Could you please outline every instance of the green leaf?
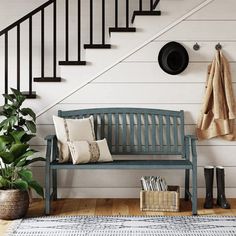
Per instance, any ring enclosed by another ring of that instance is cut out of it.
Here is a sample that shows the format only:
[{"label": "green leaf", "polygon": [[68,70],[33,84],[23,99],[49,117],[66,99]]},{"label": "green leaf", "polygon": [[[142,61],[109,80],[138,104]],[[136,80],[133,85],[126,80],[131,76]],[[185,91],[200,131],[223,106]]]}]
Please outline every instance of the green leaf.
[{"label": "green leaf", "polygon": [[[34,150],[29,150],[26,152],[21,156],[14,161],[14,165],[15,165],[19,167],[20,166],[24,166],[26,162],[27,157],[29,157],[33,155],[36,151]],[[23,163],[21,162],[22,160],[23,162]]]},{"label": "green leaf", "polygon": [[4,106],[0,106],[0,116],[5,116],[4,110]]},{"label": "green leaf", "polygon": [[32,109],[28,108],[23,108],[22,107],[21,112],[23,116],[27,116],[28,115],[32,117],[35,122],[36,118],[36,115],[33,111]]},{"label": "green leaf", "polygon": [[20,108],[20,107],[26,98],[21,92],[16,89],[11,88],[11,89],[13,93],[12,95],[14,96],[14,101],[12,105],[13,107],[14,105],[17,109]]},{"label": "green leaf", "polygon": [[31,181],[28,182],[28,183],[30,187],[36,191],[36,193],[38,193],[43,199],[44,197],[44,190],[43,189],[37,181],[33,180]]},{"label": "green leaf", "polygon": [[29,146],[28,144],[13,144],[10,149],[10,151],[14,156],[14,160],[15,160],[21,156],[25,154]]},{"label": "green leaf", "polygon": [[21,141],[22,137],[27,133],[24,131],[17,131],[19,130],[15,131],[10,132],[10,133],[14,139],[16,143],[21,143]]},{"label": "green leaf", "polygon": [[0,127],[1,127],[5,130],[13,129],[11,128],[16,124],[17,120],[17,117],[16,116],[12,116],[4,120],[0,123]]},{"label": "green leaf", "polygon": [[8,144],[12,142],[14,140],[9,136],[5,135],[1,135],[0,138],[0,151],[6,150],[5,149],[7,145]]},{"label": "green leaf", "polygon": [[14,188],[22,190],[27,190],[29,186],[27,182],[19,178],[20,179],[17,179],[12,183]]},{"label": "green leaf", "polygon": [[33,176],[32,171],[27,169],[22,169],[22,170],[18,172],[18,173],[22,180],[26,181],[27,182],[31,180],[32,180]]},{"label": "green leaf", "polygon": [[29,141],[36,136],[32,134],[26,134],[22,137],[21,142],[25,143]]},{"label": "green leaf", "polygon": [[0,174],[0,189],[8,189],[10,185],[10,182],[2,176]]},{"label": "green leaf", "polygon": [[2,159],[2,161],[6,164],[11,164],[14,160],[14,155],[12,153],[8,152],[0,152],[0,156]]},{"label": "green leaf", "polygon": [[12,102],[14,102],[14,96],[12,94],[8,95],[9,94],[3,94],[3,97]]},{"label": "green leaf", "polygon": [[35,162],[41,161],[45,161],[45,158],[41,157],[36,157],[38,158],[34,158],[30,160],[26,160],[25,166],[26,165],[28,165]]},{"label": "green leaf", "polygon": [[15,166],[17,167],[21,167],[26,166],[26,158],[23,157],[22,159],[21,157],[19,158],[18,159],[14,161]]},{"label": "green leaf", "polygon": [[19,90],[12,88],[11,89],[11,90],[15,96],[23,96],[23,95]]},{"label": "green leaf", "polygon": [[26,121],[26,126],[32,133],[36,133],[36,126],[34,122],[32,121]]}]

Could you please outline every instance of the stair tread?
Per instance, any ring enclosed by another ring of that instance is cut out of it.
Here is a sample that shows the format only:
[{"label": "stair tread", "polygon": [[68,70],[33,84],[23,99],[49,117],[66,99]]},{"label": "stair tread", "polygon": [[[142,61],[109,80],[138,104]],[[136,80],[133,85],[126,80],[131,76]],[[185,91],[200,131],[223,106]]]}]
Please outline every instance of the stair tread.
[{"label": "stair tread", "polygon": [[59,77],[43,77],[45,78],[39,77],[35,77],[34,80],[34,82],[61,82],[61,78]]},{"label": "stair tread", "polygon": [[59,65],[66,65],[70,66],[77,65],[86,65],[86,61],[59,61]]},{"label": "stair tread", "polygon": [[161,11],[145,11],[141,10],[143,11],[134,11],[133,14],[131,21],[133,24],[135,17],[136,16],[159,16],[161,15]]},{"label": "stair tread", "polygon": [[22,94],[28,99],[35,99],[37,96],[36,91],[32,91],[31,93],[28,91],[22,91]]},{"label": "stair tread", "polygon": [[87,49],[110,49],[111,48],[111,44],[84,44],[84,48]]},{"label": "stair tread", "polygon": [[109,29],[109,33],[114,32],[136,32],[136,28],[134,27],[127,27],[129,28],[125,27],[110,27]]}]

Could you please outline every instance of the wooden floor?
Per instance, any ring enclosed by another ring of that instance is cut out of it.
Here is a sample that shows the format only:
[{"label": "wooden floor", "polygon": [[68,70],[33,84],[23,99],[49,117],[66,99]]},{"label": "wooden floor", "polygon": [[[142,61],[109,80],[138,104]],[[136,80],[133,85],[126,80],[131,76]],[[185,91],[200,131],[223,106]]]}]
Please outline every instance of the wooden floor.
[{"label": "wooden floor", "polygon": [[[144,212],[140,211],[139,206],[139,199],[59,199],[53,203],[52,215],[83,215],[98,216],[102,215],[109,216],[125,215],[134,216],[147,215],[178,216],[184,216],[191,215],[191,203],[181,200],[180,212],[175,213],[171,212]],[[228,199],[231,204],[231,209],[226,210],[221,208],[215,207],[209,210],[203,209],[203,199],[199,199],[198,204],[198,215],[219,215],[236,216],[236,199]],[[38,217],[44,215],[44,202],[41,200],[34,200],[30,207],[28,212],[27,217]],[[4,235],[5,231],[12,222],[13,221],[6,221],[0,220],[0,235]]]}]

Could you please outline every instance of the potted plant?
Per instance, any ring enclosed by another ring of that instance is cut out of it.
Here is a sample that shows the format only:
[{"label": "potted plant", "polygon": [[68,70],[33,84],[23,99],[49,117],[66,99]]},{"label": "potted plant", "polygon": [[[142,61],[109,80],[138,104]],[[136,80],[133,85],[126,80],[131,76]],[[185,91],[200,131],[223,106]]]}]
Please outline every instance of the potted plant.
[{"label": "potted plant", "polygon": [[7,95],[3,95],[8,102],[1,108],[0,115],[0,219],[15,219],[23,217],[27,212],[29,205],[29,194],[31,189],[34,189],[39,195],[43,197],[44,193],[43,189],[37,181],[33,179],[32,170],[27,166],[30,164],[37,161],[44,161],[45,159],[41,157],[34,157],[35,150],[31,149],[28,142],[35,136],[36,130],[36,123],[35,125],[36,115],[30,108],[21,108],[25,98],[18,90],[11,88],[12,94]]}]

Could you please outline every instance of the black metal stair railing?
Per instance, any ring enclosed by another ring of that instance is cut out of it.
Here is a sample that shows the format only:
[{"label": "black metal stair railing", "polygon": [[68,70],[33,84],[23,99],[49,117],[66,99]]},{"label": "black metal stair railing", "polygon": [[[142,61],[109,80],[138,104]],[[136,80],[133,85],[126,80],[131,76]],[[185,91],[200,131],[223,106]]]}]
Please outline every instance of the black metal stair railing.
[{"label": "black metal stair railing", "polygon": [[78,27],[77,29],[78,39],[77,60],[75,61],[70,60],[69,53],[69,0],[65,0],[65,60],[63,61],[59,61],[59,65],[70,66],[74,65],[75,66],[82,65],[86,65],[86,61],[81,60],[81,0],[76,0],[78,1],[77,6],[77,23]]},{"label": "black metal stair railing", "polygon": [[161,15],[161,11],[155,11],[156,8],[160,1],[161,0],[150,0],[150,9],[146,10],[143,9],[143,0],[139,0],[139,9],[138,11],[134,11],[133,14],[131,21],[133,23],[136,16],[159,16]]},{"label": "black metal stair railing", "polygon": [[[58,60],[57,49],[57,44],[58,40],[57,35],[57,0],[49,0],[31,12],[7,27],[0,32],[0,36],[4,37],[4,66],[5,73],[4,84],[5,94],[8,94],[9,86],[9,32],[16,29],[16,87],[20,92],[22,86],[21,71],[22,67],[27,67],[24,62],[21,61],[21,42],[22,44],[21,33],[22,23],[28,22],[28,58],[27,64],[29,68],[28,79],[28,91],[24,92],[27,98],[36,98],[36,93],[33,89],[33,82],[60,82],[61,78],[57,76],[57,72],[58,64],[66,66],[69,65],[86,65],[86,61],[81,60],[81,49],[82,51],[81,42],[82,31],[81,22],[81,0],[77,0],[77,25],[78,23],[77,32],[78,39],[77,52],[77,59],[73,61],[70,58],[70,48],[69,41],[70,33],[69,29],[70,23],[70,12],[69,8],[70,0],[65,0],[65,35],[63,43],[65,46],[65,56],[64,60]],[[143,0],[139,0],[139,9],[134,12],[130,21],[130,0],[125,0],[125,17],[124,26],[119,25],[119,8],[121,7],[118,0],[114,0],[115,6],[114,12],[115,23],[114,27],[109,27],[109,33],[114,32],[135,32],[136,28],[129,25],[134,22],[135,16],[142,15],[161,15],[161,12],[155,10],[160,1],[161,0],[150,0],[150,9],[146,10],[143,9]],[[106,4],[108,4],[110,0],[102,0],[101,5],[101,29],[102,33],[100,41],[102,43],[94,43],[94,17],[94,0],[90,0],[89,3],[89,43],[84,45],[84,49],[103,49],[101,48],[107,49],[111,48],[111,45],[106,43]],[[48,22],[45,22],[45,9],[52,4],[52,19],[53,23],[52,42],[52,75],[47,77],[45,70],[45,65],[46,61],[45,58],[46,42],[46,33],[45,29]],[[35,63],[33,60],[33,18],[36,14],[40,14],[41,19],[40,24],[41,29],[40,44],[41,55],[40,56],[40,76],[33,78],[33,63]],[[108,13],[112,14],[112,10]]]},{"label": "black metal stair railing", "polygon": [[[29,39],[28,49],[29,59],[28,64],[29,66],[28,91],[25,92],[23,91],[27,98],[35,98],[37,93],[32,90],[33,72],[33,65],[32,67],[33,62],[32,58],[33,58],[32,26],[33,16],[37,14],[37,13],[41,13],[41,78],[34,78],[34,82],[60,82],[61,78],[57,76],[57,54],[56,49],[57,51],[56,29],[57,25],[56,18],[57,11],[56,10],[56,0],[50,0],[45,3],[31,12],[12,24],[7,27],[0,32],[0,37],[3,36],[5,37],[4,44],[4,49],[5,53],[4,58],[5,58],[4,62],[5,66],[5,94],[8,94],[9,72],[9,31],[16,29],[16,70],[17,84],[16,86],[19,91],[21,90],[21,69],[23,65],[20,60],[21,56],[21,27],[22,23],[28,21],[28,25],[29,27],[28,31]],[[44,18],[45,20],[44,9],[47,7],[53,3],[53,28],[54,26],[53,35],[53,74],[50,78],[45,76],[45,55],[44,51],[45,49],[45,45],[44,41],[45,39]]]},{"label": "black metal stair railing", "polygon": [[93,0],[90,0],[90,42],[89,44],[85,44],[84,47],[86,49],[95,49],[93,48],[100,49],[110,49],[111,47],[111,45],[105,43],[105,0],[102,0],[102,43],[100,44],[94,44],[93,41],[93,11],[94,9],[93,4]]},{"label": "black metal stair railing", "polygon": [[110,27],[109,29],[109,33],[114,32],[136,32],[136,28],[128,26],[130,25],[129,18],[129,0],[126,0],[126,26],[124,27],[119,26],[118,23],[119,7],[118,0],[115,0],[115,25],[114,27]]}]

